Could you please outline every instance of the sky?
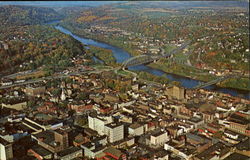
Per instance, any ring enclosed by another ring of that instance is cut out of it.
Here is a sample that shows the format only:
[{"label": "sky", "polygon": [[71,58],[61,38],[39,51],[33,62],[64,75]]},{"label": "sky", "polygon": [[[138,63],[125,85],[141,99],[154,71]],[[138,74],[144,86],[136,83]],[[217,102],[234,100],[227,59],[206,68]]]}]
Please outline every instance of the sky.
[{"label": "sky", "polygon": [[[101,5],[116,3],[120,3],[129,2],[127,1],[2,1],[1,0],[0,5],[28,5],[44,7],[65,7],[84,6],[97,7]],[[223,6],[236,6],[245,7],[249,8],[249,0],[226,1],[217,1],[219,0],[209,1],[202,0],[200,1],[156,1],[158,2],[152,1],[154,2],[147,1],[143,2],[142,0],[142,3],[150,5],[150,4],[157,3],[168,6],[187,7],[191,5],[192,6],[198,5],[201,6],[205,5],[216,6],[218,5]]]},{"label": "sky", "polygon": [[29,5],[36,6],[53,7],[61,7],[78,6],[98,6],[106,4],[117,3],[121,3],[118,1],[2,1],[1,3],[0,1],[0,5]]}]

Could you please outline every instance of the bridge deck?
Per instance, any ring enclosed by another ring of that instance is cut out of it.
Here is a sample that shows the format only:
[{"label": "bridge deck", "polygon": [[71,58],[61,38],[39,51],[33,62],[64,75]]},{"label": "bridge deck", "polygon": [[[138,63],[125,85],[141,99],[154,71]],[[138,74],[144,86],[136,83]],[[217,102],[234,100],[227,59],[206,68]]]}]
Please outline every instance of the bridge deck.
[{"label": "bridge deck", "polygon": [[206,83],[200,84],[192,88],[194,89],[198,89],[206,87],[220,82],[225,80],[228,79],[235,77],[236,76],[230,76],[232,75],[229,76],[221,77],[217,79],[210,81]]},{"label": "bridge deck", "polygon": [[177,53],[188,46],[189,45],[191,41],[188,41],[188,42],[180,46],[180,47],[175,49],[168,53],[164,54],[164,52],[161,48],[161,52],[160,55],[141,55],[133,57],[124,62],[123,61],[122,67],[134,66],[137,65],[149,63],[164,57],[167,58]]}]

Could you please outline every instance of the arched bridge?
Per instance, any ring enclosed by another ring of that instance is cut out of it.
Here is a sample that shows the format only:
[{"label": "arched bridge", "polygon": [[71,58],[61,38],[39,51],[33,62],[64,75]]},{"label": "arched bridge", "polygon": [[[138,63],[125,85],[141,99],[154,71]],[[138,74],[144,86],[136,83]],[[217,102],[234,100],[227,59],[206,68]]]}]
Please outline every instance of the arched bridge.
[{"label": "arched bridge", "polygon": [[187,47],[188,43],[189,45],[191,41],[188,41],[188,42],[184,44],[180,47],[175,49],[170,52],[165,54],[163,50],[161,48],[161,54],[157,55],[151,55],[153,54],[144,55],[146,54],[142,55],[136,56],[129,59],[124,62],[123,63],[121,67],[124,68],[126,68],[130,66],[134,66],[144,64],[150,63],[160,59],[161,58],[166,58],[170,57],[174,54],[178,52]]},{"label": "arched bridge", "polygon": [[192,88],[194,89],[198,89],[206,87],[220,82],[225,80],[228,79],[236,77],[237,76],[231,75],[227,76],[224,76],[214,80],[210,81],[206,83],[202,83]]},{"label": "arched bridge", "polygon": [[123,61],[122,67],[125,68],[131,66],[133,66],[143,64],[150,63],[161,58],[162,58],[162,56],[156,55],[147,55],[143,54],[145,55],[141,55],[133,57],[124,62]]}]

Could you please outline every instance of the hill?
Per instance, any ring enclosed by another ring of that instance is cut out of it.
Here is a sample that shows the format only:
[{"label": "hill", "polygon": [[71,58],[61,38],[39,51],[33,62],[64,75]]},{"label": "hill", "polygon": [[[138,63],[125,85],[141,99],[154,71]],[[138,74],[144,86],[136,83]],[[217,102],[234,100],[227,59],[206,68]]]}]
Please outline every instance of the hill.
[{"label": "hill", "polygon": [[9,5],[5,6],[1,6],[0,9],[0,15],[1,25],[5,26],[9,26],[18,25],[18,26],[40,24],[55,20],[63,18],[62,17],[62,16],[58,14],[55,10],[51,8],[40,7],[24,6],[12,5]]}]

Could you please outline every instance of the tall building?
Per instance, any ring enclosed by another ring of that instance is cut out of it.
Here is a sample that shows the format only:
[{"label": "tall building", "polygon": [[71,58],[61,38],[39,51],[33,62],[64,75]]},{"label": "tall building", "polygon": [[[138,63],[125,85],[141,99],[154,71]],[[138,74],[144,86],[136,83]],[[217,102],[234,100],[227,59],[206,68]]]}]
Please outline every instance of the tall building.
[{"label": "tall building", "polygon": [[167,88],[165,92],[165,93],[168,97],[172,99],[172,98],[174,99],[181,100],[185,99],[185,92],[184,88],[176,86],[172,86],[172,87]]},{"label": "tall building", "polygon": [[113,143],[114,142],[124,139],[124,125],[120,123],[108,123],[110,124],[106,124],[105,127],[105,133],[108,137],[109,142]]},{"label": "tall building", "polygon": [[64,131],[61,129],[57,129],[57,131],[56,129],[54,133],[55,141],[55,142],[59,142],[62,147],[62,150],[67,148],[69,147],[68,132]]},{"label": "tall building", "polygon": [[113,121],[113,120],[111,116],[99,116],[92,114],[88,116],[88,122],[89,128],[90,128],[98,132],[98,134],[103,135],[104,135],[104,127],[106,124],[114,122]]},{"label": "tall building", "polygon": [[7,141],[4,139],[0,137],[0,160],[8,160],[13,158],[13,153],[12,144]]},{"label": "tall building", "polygon": [[69,137],[68,135],[71,130],[68,126],[64,126],[60,128],[55,130],[47,130],[40,132],[31,135],[32,139],[36,140],[39,143],[37,144],[41,146],[44,148],[53,153],[56,153],[66,149],[69,147]]}]

